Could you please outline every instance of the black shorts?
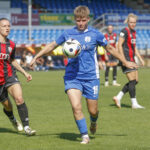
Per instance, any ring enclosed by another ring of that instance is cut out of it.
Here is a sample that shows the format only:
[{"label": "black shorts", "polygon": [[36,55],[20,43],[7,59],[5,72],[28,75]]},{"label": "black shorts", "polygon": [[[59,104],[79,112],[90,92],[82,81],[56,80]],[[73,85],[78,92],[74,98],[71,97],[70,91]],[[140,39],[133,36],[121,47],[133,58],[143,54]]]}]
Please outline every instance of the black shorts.
[{"label": "black shorts", "polygon": [[117,58],[110,54],[109,56],[108,54],[108,62],[118,62]]},{"label": "black shorts", "polygon": [[134,71],[138,70],[135,68],[131,69],[126,67],[122,65],[121,66],[123,73],[126,73],[124,74]]},{"label": "black shorts", "polygon": [[12,85],[18,83],[20,83],[16,75],[9,77],[4,85],[0,85],[0,102],[4,102],[5,100],[10,99],[8,97],[8,93],[7,88]]}]

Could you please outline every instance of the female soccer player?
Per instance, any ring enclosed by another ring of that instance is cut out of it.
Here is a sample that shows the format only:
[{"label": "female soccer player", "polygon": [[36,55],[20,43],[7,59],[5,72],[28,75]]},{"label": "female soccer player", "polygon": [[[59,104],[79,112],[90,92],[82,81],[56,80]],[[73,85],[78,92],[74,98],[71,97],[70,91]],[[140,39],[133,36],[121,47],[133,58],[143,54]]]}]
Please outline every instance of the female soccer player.
[{"label": "female soccer player", "polygon": [[49,44],[34,57],[31,63],[31,65],[33,65],[37,58],[53,50],[59,45],[60,45],[69,39],[75,39],[79,41],[82,47],[82,50],[78,57],[74,58],[70,58],[66,67],[66,70],[64,78],[65,90],[69,98],[72,108],[75,120],[79,130],[82,136],[82,144],[86,144],[90,142],[89,141],[88,131],[85,118],[82,111],[81,99],[82,95],[86,98],[88,110],[90,114],[90,118],[91,122],[90,131],[94,134],[96,131],[96,122],[98,118],[98,106],[99,84],[99,72],[96,51],[98,45],[103,46],[112,54],[116,56],[119,59],[128,67],[134,67],[134,64],[126,61],[125,59],[120,56],[112,46],[108,45],[107,46],[107,41],[103,35],[102,33],[101,33],[97,30],[91,27],[88,27],[88,23],[90,19],[89,16],[90,12],[87,6],[79,6],[74,9],[74,14],[76,25],[74,28],[67,30],[55,41]]},{"label": "female soccer player", "polygon": [[[142,65],[144,66],[144,62],[136,47],[136,32],[134,29],[136,25],[137,17],[137,16],[131,13],[131,15],[130,13],[125,21],[128,25],[128,27],[126,27],[120,32],[120,36],[118,42],[118,47],[119,51],[122,55],[127,61],[135,62],[135,58],[134,60],[135,55],[138,57]],[[124,94],[126,94],[128,91],[131,99],[133,109],[144,108],[144,107],[138,104],[136,97],[136,85],[138,82],[138,70],[135,68],[132,69],[124,66],[122,66],[123,73],[125,73],[127,78],[130,81],[124,85],[123,89],[119,92],[117,96],[113,97],[113,99],[115,103],[118,108],[121,108],[121,100]]]},{"label": "female soccer player", "polygon": [[[117,81],[117,70],[118,60],[112,55],[108,52],[107,51],[106,55],[108,59],[106,62],[105,78],[105,87],[108,87],[109,85],[109,71],[111,66],[113,69],[113,80],[112,85],[115,86],[121,86],[119,85],[121,84],[117,83],[116,79]],[[107,34],[106,32],[105,37],[109,44],[115,48],[116,48],[117,36],[117,34],[113,32],[113,27],[112,25],[108,25],[107,30]]]},{"label": "female soccer player", "polygon": [[28,135],[33,135],[37,132],[35,130],[31,130],[31,129],[29,126],[28,112],[27,107],[22,96],[22,89],[19,82],[17,77],[15,68],[23,74],[27,79],[27,81],[28,81],[32,80],[32,76],[25,71],[17,62],[15,59],[15,43],[8,39],[7,36],[9,35],[10,29],[10,24],[9,20],[5,18],[1,18],[0,21],[0,103],[1,101],[4,107],[4,112],[9,118],[12,123],[17,130],[20,131],[23,129],[21,124],[17,121],[16,120],[13,114],[12,106],[9,100],[8,93],[13,97],[17,106],[18,112],[21,120],[24,127],[25,133]]}]

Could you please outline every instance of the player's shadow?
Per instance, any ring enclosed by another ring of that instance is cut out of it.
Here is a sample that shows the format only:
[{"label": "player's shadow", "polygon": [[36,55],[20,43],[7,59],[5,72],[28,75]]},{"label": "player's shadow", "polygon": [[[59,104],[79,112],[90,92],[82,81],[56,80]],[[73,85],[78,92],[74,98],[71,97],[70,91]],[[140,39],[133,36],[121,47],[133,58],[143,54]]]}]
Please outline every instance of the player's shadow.
[{"label": "player's shadow", "polygon": [[109,134],[105,133],[103,134],[97,134],[95,135],[104,136],[127,136],[127,134]]},{"label": "player's shadow", "polygon": [[0,133],[8,133],[13,134],[26,135],[25,133],[18,132],[8,128],[0,128]]},{"label": "player's shadow", "polygon": [[[131,108],[131,106],[126,104],[121,104],[121,107],[130,108]],[[115,107],[117,106],[114,104],[110,104],[110,106]]]},{"label": "player's shadow", "polygon": [[57,134],[59,138],[72,141],[79,141],[80,136],[81,138],[80,134],[72,133],[59,133],[61,134]]},{"label": "player's shadow", "polygon": [[[80,134],[72,133],[61,133],[57,135],[59,136],[58,137],[62,139],[73,141],[81,141],[80,137],[81,139],[81,135]],[[90,139],[94,139],[95,137],[90,136]]]},{"label": "player's shadow", "polygon": [[17,134],[17,132],[11,129],[7,128],[0,128],[0,133],[10,133]]}]

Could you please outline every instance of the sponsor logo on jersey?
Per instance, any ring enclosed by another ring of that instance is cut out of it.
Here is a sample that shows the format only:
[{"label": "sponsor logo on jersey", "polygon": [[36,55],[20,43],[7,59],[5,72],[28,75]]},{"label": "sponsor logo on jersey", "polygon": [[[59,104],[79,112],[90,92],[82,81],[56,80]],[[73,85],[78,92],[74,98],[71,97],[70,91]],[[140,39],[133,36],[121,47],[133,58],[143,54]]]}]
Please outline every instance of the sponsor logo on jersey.
[{"label": "sponsor logo on jersey", "polygon": [[9,59],[9,54],[0,53],[0,59]]},{"label": "sponsor logo on jersey", "polygon": [[114,44],[115,42],[115,40],[109,40],[108,43],[110,44]]},{"label": "sponsor logo on jersey", "polygon": [[90,36],[86,36],[85,38],[85,42],[90,42],[91,41],[91,37]]},{"label": "sponsor logo on jersey", "polygon": [[136,44],[136,39],[131,39],[131,43],[134,44]]}]

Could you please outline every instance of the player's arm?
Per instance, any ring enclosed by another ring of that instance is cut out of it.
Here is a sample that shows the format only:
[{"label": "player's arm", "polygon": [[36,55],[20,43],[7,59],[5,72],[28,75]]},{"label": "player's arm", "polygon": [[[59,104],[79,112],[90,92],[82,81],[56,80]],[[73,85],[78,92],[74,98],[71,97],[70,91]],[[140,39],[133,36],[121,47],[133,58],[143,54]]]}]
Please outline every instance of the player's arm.
[{"label": "player's arm", "polygon": [[123,37],[119,37],[118,44],[118,51],[123,58],[124,59],[126,59],[124,55],[123,48],[123,44],[125,40]]},{"label": "player's arm", "polygon": [[51,41],[51,43],[46,45],[37,55],[33,58],[30,64],[31,67],[34,63],[35,63],[36,59],[54,50],[58,45],[54,40],[52,43]]},{"label": "player's arm", "polygon": [[120,60],[127,68],[134,68],[138,66],[135,64],[135,63],[127,61],[124,56],[124,54],[123,56],[120,52],[119,54],[114,47],[108,44],[107,44],[105,48],[108,52],[109,52],[114,56]]},{"label": "player's arm", "polygon": [[27,82],[32,80],[32,76],[28,73],[20,66],[16,60],[17,59],[12,59],[11,62],[13,66],[27,78]]},{"label": "player's arm", "polygon": [[135,46],[135,54],[138,58],[140,61],[143,67],[145,64],[145,63],[139,52],[137,48]]},{"label": "player's arm", "polygon": [[105,49],[104,52],[105,60],[108,61],[109,59],[108,54],[107,56],[107,51]]}]

